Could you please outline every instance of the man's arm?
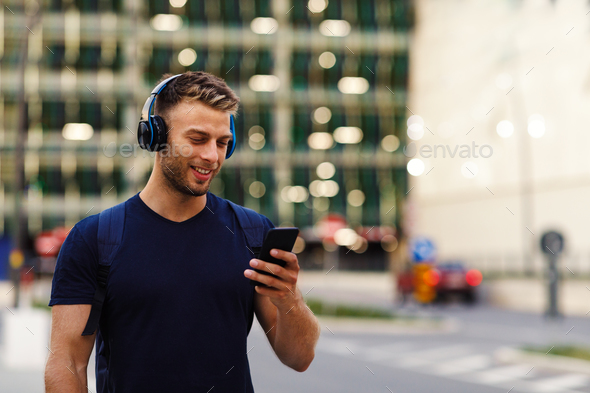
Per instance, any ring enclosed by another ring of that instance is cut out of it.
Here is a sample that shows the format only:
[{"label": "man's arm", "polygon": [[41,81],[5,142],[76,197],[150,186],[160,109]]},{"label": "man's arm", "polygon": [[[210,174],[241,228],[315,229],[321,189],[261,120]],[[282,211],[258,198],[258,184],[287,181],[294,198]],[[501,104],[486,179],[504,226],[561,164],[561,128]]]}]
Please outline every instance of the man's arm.
[{"label": "man's arm", "polygon": [[45,376],[46,393],[87,393],[87,369],[88,361],[93,349],[96,333],[90,336],[81,336],[86,324],[91,308],[90,304],[81,304],[77,305],[53,305],[52,310],[52,322],[49,357],[46,365]]},{"label": "man's arm", "polygon": [[272,250],[272,256],[287,262],[285,268],[256,259],[251,260],[250,265],[259,269],[268,270],[279,277],[277,278],[261,274],[249,269],[244,272],[246,276],[271,287],[256,286],[254,305],[257,318],[262,326],[273,349],[281,362],[297,371],[302,372],[308,368],[315,355],[314,350],[320,334],[320,326],[315,316],[306,306],[302,295],[296,285],[299,269],[297,256],[289,252],[278,250]]}]

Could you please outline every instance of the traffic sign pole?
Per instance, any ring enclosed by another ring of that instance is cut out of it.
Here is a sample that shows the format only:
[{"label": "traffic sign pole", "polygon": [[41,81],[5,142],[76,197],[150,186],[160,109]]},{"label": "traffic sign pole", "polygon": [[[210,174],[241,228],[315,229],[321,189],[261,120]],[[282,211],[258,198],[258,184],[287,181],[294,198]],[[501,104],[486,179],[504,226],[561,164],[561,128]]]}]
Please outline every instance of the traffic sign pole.
[{"label": "traffic sign pole", "polygon": [[412,269],[414,278],[414,298],[419,302],[424,304],[432,302],[436,296],[436,290],[426,279],[433,267],[436,257],[436,249],[433,242],[429,239],[425,237],[416,237],[411,240],[409,249],[410,253],[410,257],[414,264]]},{"label": "traffic sign pole", "polygon": [[554,319],[560,317],[560,314],[558,308],[558,289],[559,275],[557,267],[557,263],[559,256],[562,252],[564,247],[564,239],[560,232],[550,231],[543,234],[541,241],[541,245],[542,252],[546,255],[548,264],[548,282],[549,286],[548,291],[548,306],[546,314],[548,317]]},{"label": "traffic sign pole", "polygon": [[557,259],[554,255],[553,257],[549,256],[549,268],[548,272],[549,278],[549,304],[547,312],[547,316],[551,318],[557,318],[559,315],[557,303],[558,278],[559,279],[557,267]]}]

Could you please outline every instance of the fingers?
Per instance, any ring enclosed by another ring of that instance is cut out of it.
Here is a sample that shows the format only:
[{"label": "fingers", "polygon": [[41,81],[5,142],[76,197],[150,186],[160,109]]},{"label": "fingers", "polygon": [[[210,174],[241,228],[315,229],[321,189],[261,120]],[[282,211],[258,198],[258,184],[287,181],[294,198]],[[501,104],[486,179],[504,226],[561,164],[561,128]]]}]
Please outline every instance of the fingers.
[{"label": "fingers", "polygon": [[298,265],[297,257],[294,253],[277,249],[272,249],[271,251],[271,255],[276,258],[285,261],[289,265]]},{"label": "fingers", "polygon": [[262,274],[252,270],[245,270],[244,275],[252,280],[256,281],[271,287],[282,290],[286,287],[285,282],[277,278],[264,274]]},{"label": "fingers", "polygon": [[[250,260],[250,266],[259,270],[272,274],[277,277],[270,276],[266,274],[262,274],[250,269],[244,271],[244,275],[251,279],[259,282],[277,290],[280,292],[279,297],[284,296],[288,293],[293,294],[296,286],[299,269],[297,257],[295,254],[281,250],[273,249],[270,254],[276,258],[287,262],[286,267],[256,259]],[[272,296],[269,292],[268,296]]]},{"label": "fingers", "polygon": [[271,263],[256,259],[252,259],[250,262],[250,266],[270,273],[276,275],[280,277],[285,277],[286,269],[277,264]]},{"label": "fingers", "polygon": [[277,276],[289,283],[295,283],[297,276],[297,271],[299,270],[297,265],[297,269],[293,269],[293,266],[288,266],[282,267],[276,264],[267,262],[257,259],[251,259],[250,262],[250,266],[259,270],[261,270]]},{"label": "fingers", "polygon": [[255,286],[255,291],[262,295],[270,298],[274,305],[280,308],[283,305],[290,303],[293,299],[297,297],[297,291],[296,287],[299,269],[298,260],[296,255],[292,253],[279,250],[273,249],[270,254],[276,258],[287,262],[284,267],[257,259],[250,260],[250,266],[260,271],[267,272],[275,276],[260,273],[254,270],[248,269],[243,272],[246,277],[256,281],[266,286],[259,285]]},{"label": "fingers", "polygon": [[[267,296],[281,303],[283,303],[296,296],[296,288],[295,284],[287,284],[286,282],[276,278],[250,270],[246,270],[244,273],[246,277],[257,281],[267,286],[255,285],[255,291],[262,295]],[[277,303],[274,304],[278,306]]]}]

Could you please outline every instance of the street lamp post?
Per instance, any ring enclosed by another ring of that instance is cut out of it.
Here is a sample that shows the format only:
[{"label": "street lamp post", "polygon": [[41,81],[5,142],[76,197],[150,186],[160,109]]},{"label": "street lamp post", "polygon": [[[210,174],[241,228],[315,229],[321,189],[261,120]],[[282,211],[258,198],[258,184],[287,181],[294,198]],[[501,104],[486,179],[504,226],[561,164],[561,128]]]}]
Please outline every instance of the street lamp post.
[{"label": "street lamp post", "polygon": [[[530,141],[528,136],[523,131],[517,136],[518,152],[517,157],[519,169],[519,196],[521,208],[520,211],[520,216],[522,239],[522,254],[524,271],[526,275],[532,275],[534,270],[533,256],[534,250],[534,242],[530,238],[533,234],[531,227],[533,227],[534,213],[533,189],[532,184],[533,181],[531,163],[532,157]],[[504,138],[508,138],[513,134],[514,128],[513,124],[506,119],[497,124],[497,133]],[[517,113],[522,113],[522,109],[517,107]],[[518,124],[523,124],[519,120]]]},{"label": "street lamp post", "polygon": [[[524,117],[526,112],[525,103],[522,91],[522,82],[511,96],[517,125],[522,125],[527,124],[527,127],[518,127],[519,135],[517,136],[518,151],[517,158],[519,170],[519,191],[521,210],[520,216],[522,239],[522,253],[524,273],[528,276],[534,275],[534,257],[536,250],[535,243],[533,238],[534,234],[531,228],[534,226],[534,204],[533,173],[532,162],[533,158],[531,142],[531,137],[538,138],[544,134],[544,124],[541,115],[533,115],[528,120]],[[515,128],[513,124],[505,120],[499,123],[497,127],[497,131],[500,136],[504,138],[508,138],[512,135]],[[516,80],[520,81],[521,77]]]},{"label": "street lamp post", "polygon": [[[30,29],[34,29],[40,18],[38,14],[30,15],[27,19],[27,28],[23,30],[21,50],[20,65],[18,75],[18,88],[17,92],[18,114],[17,132],[15,148],[15,189],[14,193],[15,201],[15,226],[14,230],[15,248],[16,253],[22,254],[26,245],[26,240],[28,236],[27,214],[25,206],[23,206],[25,182],[25,172],[24,168],[25,154],[25,145],[27,137],[28,109],[26,104],[25,89],[25,71],[28,58],[28,44]],[[14,287],[15,293],[13,306],[17,307],[19,303],[20,293],[20,264],[22,264],[22,258],[13,256],[11,262],[17,260],[19,263],[11,263],[11,277]]]}]

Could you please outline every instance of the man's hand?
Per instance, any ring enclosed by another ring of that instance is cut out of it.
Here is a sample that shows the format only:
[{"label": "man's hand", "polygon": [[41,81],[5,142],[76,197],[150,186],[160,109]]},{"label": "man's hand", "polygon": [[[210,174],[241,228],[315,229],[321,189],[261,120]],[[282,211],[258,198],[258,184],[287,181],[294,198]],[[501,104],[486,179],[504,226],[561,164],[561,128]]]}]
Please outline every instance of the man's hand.
[{"label": "man's hand", "polygon": [[297,256],[293,253],[276,249],[271,249],[271,255],[276,258],[286,262],[285,267],[253,258],[250,262],[250,266],[257,269],[267,271],[277,276],[276,278],[268,275],[262,274],[252,270],[245,270],[244,275],[249,278],[257,281],[269,287],[256,286],[255,289],[261,295],[268,296],[270,300],[279,310],[288,311],[299,302],[303,300],[299,292],[296,288],[296,285],[300,268],[298,262]]},{"label": "man's hand", "polygon": [[255,289],[259,296],[255,296],[255,309],[257,317],[268,338],[270,343],[281,362],[297,371],[302,372],[308,368],[315,355],[314,349],[320,334],[320,326],[314,315],[306,306],[302,295],[296,285],[300,268],[296,254],[272,248],[270,255],[287,263],[284,267],[257,259],[250,260],[250,266],[260,270],[267,271],[278,277],[272,277],[249,269],[244,271],[245,276],[268,286],[269,287],[256,286]]}]

